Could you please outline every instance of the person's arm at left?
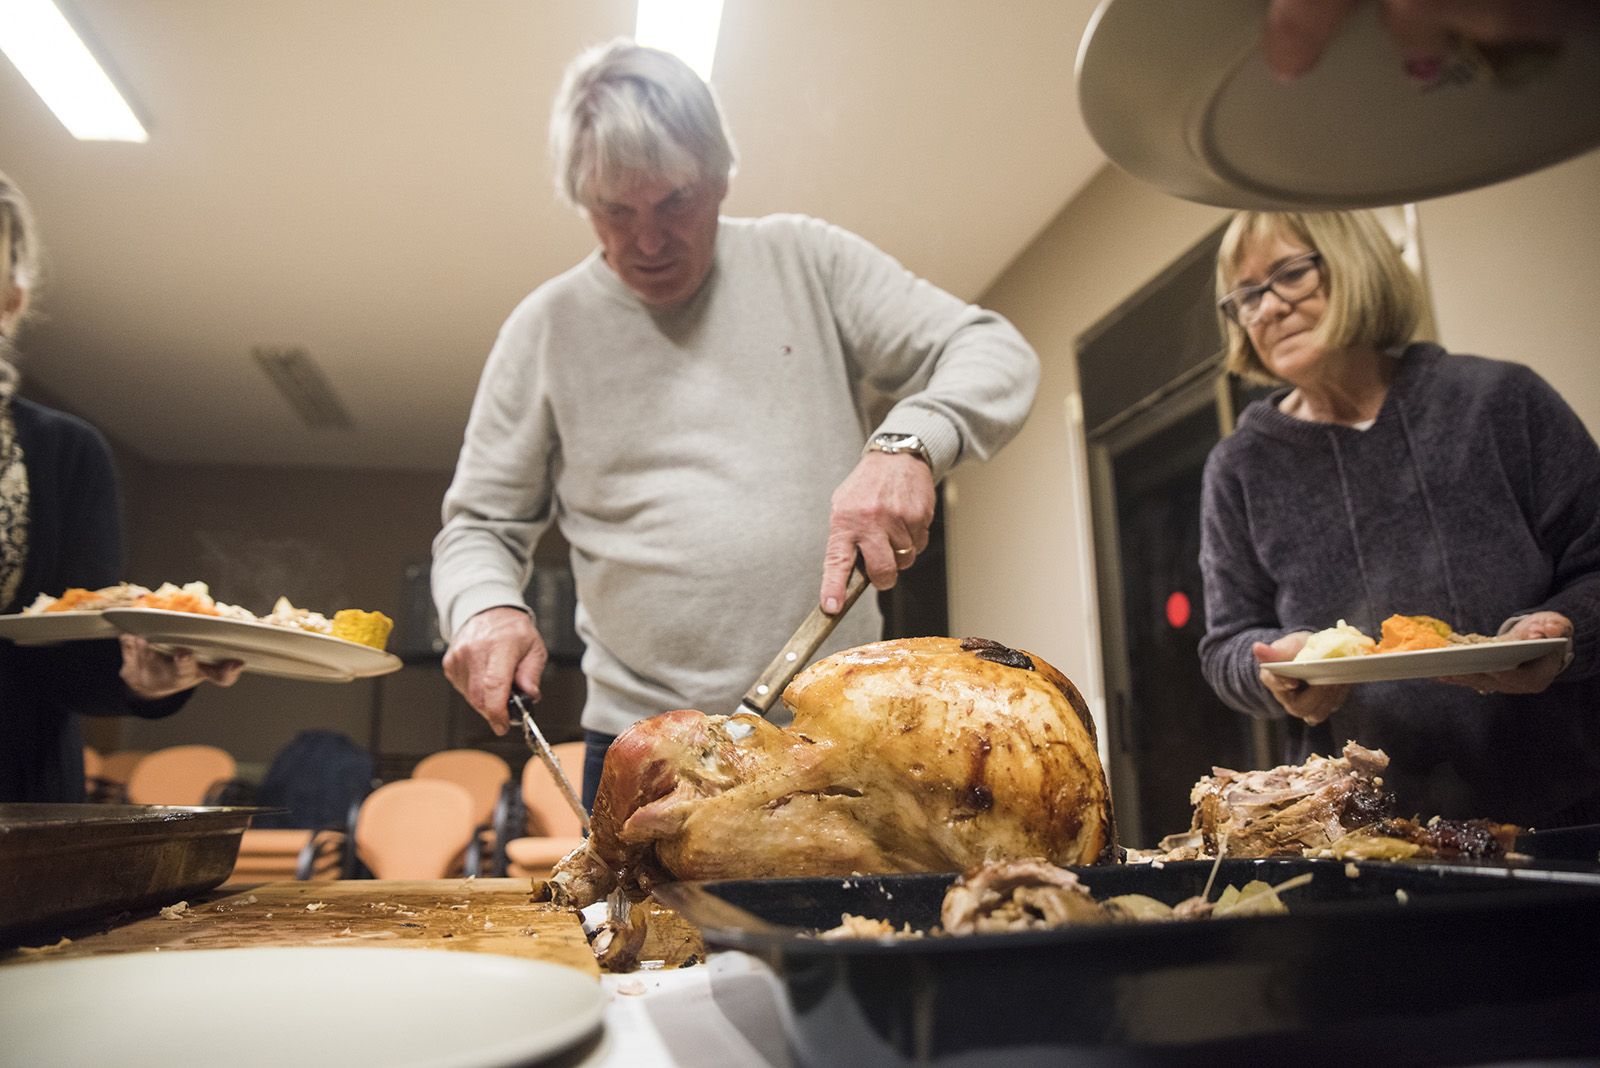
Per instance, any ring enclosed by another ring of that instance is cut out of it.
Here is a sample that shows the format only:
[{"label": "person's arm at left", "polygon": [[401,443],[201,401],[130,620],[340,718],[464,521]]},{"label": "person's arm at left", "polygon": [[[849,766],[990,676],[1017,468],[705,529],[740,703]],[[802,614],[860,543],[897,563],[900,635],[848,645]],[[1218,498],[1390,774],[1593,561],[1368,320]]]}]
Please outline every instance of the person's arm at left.
[{"label": "person's arm at left", "polygon": [[888,588],[926,545],[937,480],[963,459],[987,460],[1016,435],[1031,407],[1039,379],[1039,358],[1017,330],[1000,315],[965,302],[909,272],[893,258],[854,234],[815,220],[806,221],[819,252],[833,316],[862,386],[896,401],[874,433],[915,434],[927,455],[867,453],[834,493],[820,601],[825,606],[842,603],[845,585],[858,552],[875,587]]},{"label": "person's arm at left", "polygon": [[[105,648],[109,643],[73,643],[41,651],[33,672],[48,692],[56,692],[71,710],[85,715],[132,715],[156,719],[176,712],[187,699],[188,692],[204,680],[227,686],[237,680],[241,668],[235,661],[217,665],[199,665],[191,652],[168,656],[150,648],[143,639],[123,637],[115,654]],[[69,577],[69,584],[96,588],[122,581],[123,557],[120,489],[109,447],[98,433],[85,434],[70,455],[60,476],[68,487],[65,529],[72,533],[59,554],[61,574]]]}]

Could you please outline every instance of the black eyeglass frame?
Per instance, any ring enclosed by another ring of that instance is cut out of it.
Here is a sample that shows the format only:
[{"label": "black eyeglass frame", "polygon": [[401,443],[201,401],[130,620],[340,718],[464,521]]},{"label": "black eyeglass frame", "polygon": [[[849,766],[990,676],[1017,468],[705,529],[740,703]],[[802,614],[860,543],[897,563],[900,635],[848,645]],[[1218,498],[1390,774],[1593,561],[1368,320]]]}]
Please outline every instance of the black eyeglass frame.
[{"label": "black eyeglass frame", "polygon": [[1270,291],[1287,304],[1293,304],[1306,298],[1316,288],[1292,300],[1277,289],[1280,274],[1291,268],[1308,263],[1322,273],[1324,259],[1320,252],[1312,251],[1281,263],[1264,282],[1234,290],[1218,301],[1217,306],[1224,316],[1242,328],[1245,324],[1239,313],[1242,301],[1252,295],[1259,298]]}]

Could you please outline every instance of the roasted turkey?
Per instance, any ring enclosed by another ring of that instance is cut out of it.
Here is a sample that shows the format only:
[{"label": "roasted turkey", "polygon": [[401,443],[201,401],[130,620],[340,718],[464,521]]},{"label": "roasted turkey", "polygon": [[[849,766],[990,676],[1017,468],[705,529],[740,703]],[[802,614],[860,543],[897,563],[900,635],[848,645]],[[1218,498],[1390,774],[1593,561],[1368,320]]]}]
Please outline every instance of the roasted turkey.
[{"label": "roasted turkey", "polygon": [[712,716],[696,710],[670,711],[639,723],[617,738],[607,755],[586,843],[561,861],[547,887],[554,900],[581,907],[618,889],[637,899],[660,881],[964,870],[990,860],[1041,857],[1062,865],[1113,860],[1114,838],[1109,795],[1088,710],[1072,682],[1038,657],[982,639],[920,638],[875,643],[836,654],[805,669],[782,694],[795,716],[788,730],[753,715]]}]

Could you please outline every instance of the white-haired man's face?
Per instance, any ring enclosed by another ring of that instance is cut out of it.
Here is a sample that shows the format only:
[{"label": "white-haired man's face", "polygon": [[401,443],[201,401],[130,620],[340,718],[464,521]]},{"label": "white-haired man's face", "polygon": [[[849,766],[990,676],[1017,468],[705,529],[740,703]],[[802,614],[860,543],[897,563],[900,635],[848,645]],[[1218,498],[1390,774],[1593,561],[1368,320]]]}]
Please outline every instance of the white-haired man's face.
[{"label": "white-haired man's face", "polygon": [[726,178],[707,178],[687,184],[646,176],[639,176],[593,198],[587,212],[602,247],[606,263],[641,300],[653,306],[669,306],[686,300],[698,292],[713,263],[720,205],[727,192]]}]

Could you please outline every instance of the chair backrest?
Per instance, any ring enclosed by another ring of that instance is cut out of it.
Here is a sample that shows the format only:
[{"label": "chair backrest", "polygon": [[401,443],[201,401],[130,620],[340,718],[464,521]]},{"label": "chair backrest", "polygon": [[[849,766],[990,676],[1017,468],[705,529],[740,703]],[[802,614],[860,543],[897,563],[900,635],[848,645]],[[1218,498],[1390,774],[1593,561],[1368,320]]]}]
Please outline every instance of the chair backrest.
[{"label": "chair backrest", "polygon": [[433,753],[418,763],[411,774],[413,779],[435,779],[453,782],[465,788],[473,798],[475,821],[480,826],[489,824],[504,785],[512,780],[512,770],[503,758],[485,751],[470,749],[453,749]]},{"label": "chair backrest", "polygon": [[371,754],[342,732],[318,729],[300,731],[275,755],[255,794],[257,805],[282,808],[288,811],[263,813],[252,818],[252,828],[261,829],[344,827],[351,805],[366,797],[373,790],[374,762]]},{"label": "chair backrest", "polygon": [[100,753],[92,746],[85,745],[83,749],[84,774],[86,779],[101,778],[104,765],[104,760]]},{"label": "chair backrest", "polygon": [[357,855],[378,879],[435,880],[449,875],[474,833],[475,824],[472,797],[465,787],[440,779],[412,779],[387,783],[371,793],[361,805],[355,832]]},{"label": "chair backrest", "polygon": [[128,749],[130,750],[119,750],[103,755],[99,776],[106,780],[124,785],[128,782],[135,767],[148,754],[147,750]]},{"label": "chair backrest", "polygon": [[207,745],[181,745],[162,749],[148,754],[135,766],[127,784],[129,801],[136,804],[187,805],[202,805],[210,788],[216,784],[234,778],[236,770],[234,758],[222,749]]},{"label": "chair backrest", "polygon": [[[582,835],[581,823],[544,763],[535,756],[529,758],[523,769],[522,782],[523,801],[528,811],[530,833],[547,836],[569,837]],[[551,746],[558,762],[575,790],[581,790],[586,746],[581,740]]]}]

